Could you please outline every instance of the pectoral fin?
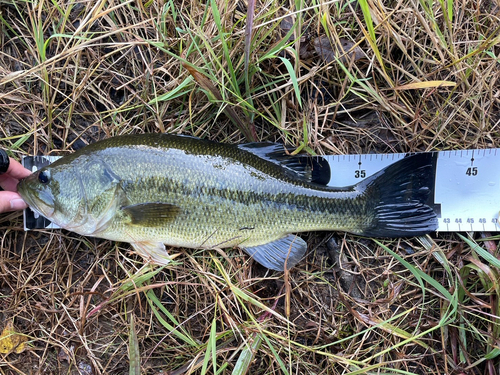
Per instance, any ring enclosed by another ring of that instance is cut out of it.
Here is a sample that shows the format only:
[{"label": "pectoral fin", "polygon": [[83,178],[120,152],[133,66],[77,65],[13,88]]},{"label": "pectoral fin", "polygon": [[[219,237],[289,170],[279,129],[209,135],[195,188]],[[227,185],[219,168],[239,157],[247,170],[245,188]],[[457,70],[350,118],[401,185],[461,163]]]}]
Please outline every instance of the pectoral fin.
[{"label": "pectoral fin", "polygon": [[284,271],[285,263],[288,270],[298,263],[304,255],[307,249],[307,244],[303,239],[295,235],[289,234],[282,238],[265,244],[251,247],[240,246],[245,252],[262,265],[270,269],[280,271]]},{"label": "pectoral fin", "polygon": [[130,217],[132,225],[140,225],[148,227],[160,227],[173,221],[180,212],[180,207],[172,204],[157,202],[152,203],[141,203],[122,207],[122,210]]},{"label": "pectoral fin", "polygon": [[166,249],[164,244],[160,242],[150,241],[144,241],[142,242],[137,242],[131,243],[136,253],[143,257],[146,261],[152,263],[161,265],[165,265],[169,263],[171,259]]}]

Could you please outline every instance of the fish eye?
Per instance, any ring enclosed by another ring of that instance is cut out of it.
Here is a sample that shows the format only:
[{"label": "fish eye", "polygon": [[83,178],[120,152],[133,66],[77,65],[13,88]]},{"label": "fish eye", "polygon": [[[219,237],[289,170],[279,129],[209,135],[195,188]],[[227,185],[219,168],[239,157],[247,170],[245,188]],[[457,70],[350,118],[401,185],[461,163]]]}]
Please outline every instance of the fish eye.
[{"label": "fish eye", "polygon": [[41,171],[38,176],[38,178],[39,182],[43,184],[47,184],[49,181],[49,173],[46,171]]}]

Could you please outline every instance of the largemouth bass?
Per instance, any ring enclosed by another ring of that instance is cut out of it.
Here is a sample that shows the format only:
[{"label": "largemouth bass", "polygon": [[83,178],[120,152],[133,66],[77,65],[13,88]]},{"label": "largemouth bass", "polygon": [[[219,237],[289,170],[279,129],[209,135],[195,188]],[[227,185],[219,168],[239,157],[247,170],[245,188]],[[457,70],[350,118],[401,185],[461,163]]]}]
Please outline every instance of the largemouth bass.
[{"label": "largemouth bass", "polygon": [[308,231],[334,230],[375,237],[404,237],[424,234],[437,229],[437,218],[428,201],[434,180],[434,155],[418,154],[404,158],[356,185],[340,188],[327,187],[318,165],[300,162],[299,158],[287,156],[283,145],[255,143],[243,145],[228,145],[190,137],[165,134],[145,134],[114,137],[94,143],[43,168],[20,182],[17,190],[31,208],[63,228],[84,235],[131,243],[136,252],[151,262],[165,265],[170,259],[164,244],[189,248],[240,247],[261,264],[271,269],[282,271],[295,265],[305,254],[307,247],[305,241],[293,233]]}]

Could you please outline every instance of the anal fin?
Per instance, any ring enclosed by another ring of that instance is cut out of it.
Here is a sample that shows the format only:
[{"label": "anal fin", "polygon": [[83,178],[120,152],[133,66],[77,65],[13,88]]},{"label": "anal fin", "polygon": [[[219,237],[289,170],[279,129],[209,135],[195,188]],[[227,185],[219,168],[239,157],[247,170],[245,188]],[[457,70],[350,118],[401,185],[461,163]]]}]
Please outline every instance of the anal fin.
[{"label": "anal fin", "polygon": [[133,242],[131,243],[136,253],[143,257],[147,262],[156,264],[161,265],[166,265],[172,260],[169,255],[163,243],[154,241],[143,241],[141,242]]},{"label": "anal fin", "polygon": [[285,263],[287,269],[289,269],[296,265],[303,257],[307,249],[307,244],[303,239],[295,235],[289,234],[275,241],[260,245],[251,247],[240,246],[245,252],[262,265],[270,269],[278,271],[285,271]]}]

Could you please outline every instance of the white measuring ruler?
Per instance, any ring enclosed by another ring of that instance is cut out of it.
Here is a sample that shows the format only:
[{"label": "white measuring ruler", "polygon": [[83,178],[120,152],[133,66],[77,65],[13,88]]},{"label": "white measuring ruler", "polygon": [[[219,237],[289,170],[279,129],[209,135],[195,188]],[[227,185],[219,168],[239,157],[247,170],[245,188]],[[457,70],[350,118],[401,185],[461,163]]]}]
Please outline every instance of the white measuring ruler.
[{"label": "white measuring ruler", "polygon": [[[435,210],[438,217],[438,231],[447,232],[474,231],[484,231],[491,232],[500,231],[499,221],[500,201],[500,149],[444,151],[436,151],[437,159],[434,195]],[[406,154],[364,154],[362,155],[331,155],[322,157],[329,163],[331,171],[329,186],[347,186],[355,184],[365,178],[370,176],[398,160],[404,158]]]},{"label": "white measuring ruler", "polygon": [[[499,221],[500,201],[500,149],[486,149],[480,150],[442,151],[435,152],[437,159],[434,193],[435,212],[438,218],[438,231],[447,232],[474,231],[484,231],[491,232],[500,231]],[[328,162],[331,172],[331,178],[328,185],[338,187],[353,185],[372,175],[391,164],[405,157],[406,153],[395,154],[330,155],[322,157]],[[25,230],[37,228],[58,228],[46,219],[39,217],[29,210],[25,210]],[[23,158],[23,165],[34,171],[58,159],[58,156],[37,156]]]}]

